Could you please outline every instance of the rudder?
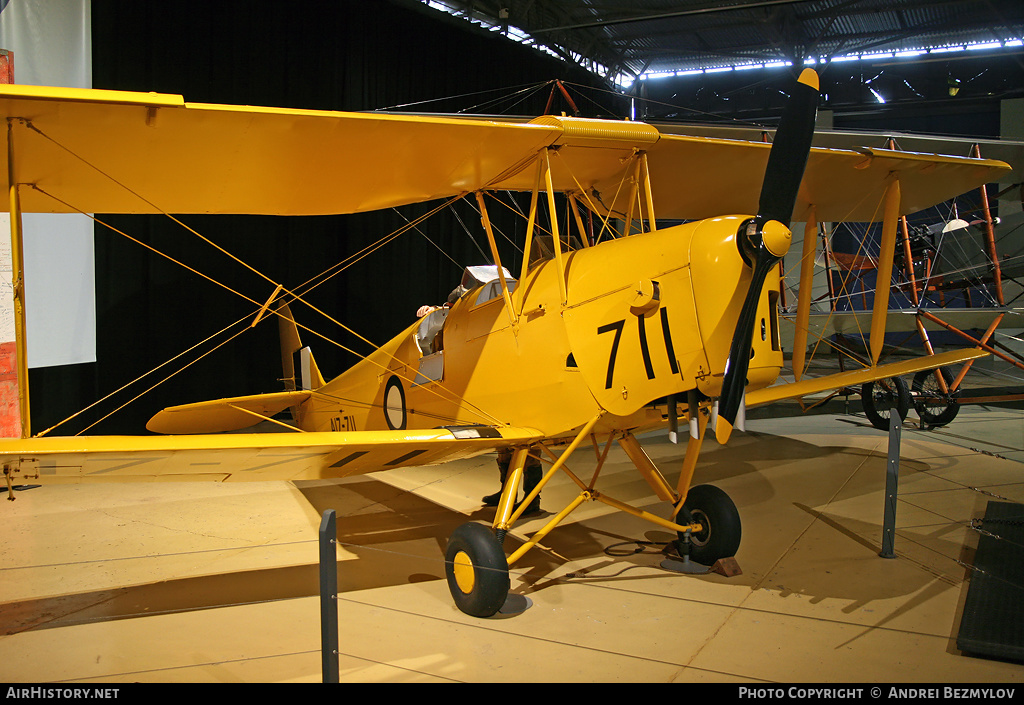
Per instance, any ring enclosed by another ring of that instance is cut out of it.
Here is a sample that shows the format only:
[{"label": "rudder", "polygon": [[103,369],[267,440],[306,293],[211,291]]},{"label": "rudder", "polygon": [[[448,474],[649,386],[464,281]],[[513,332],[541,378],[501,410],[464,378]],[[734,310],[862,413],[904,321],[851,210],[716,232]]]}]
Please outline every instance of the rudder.
[{"label": "rudder", "polygon": [[325,383],[309,347],[302,344],[298,328],[287,304],[282,303],[277,307],[282,358],[283,378],[286,391],[314,390],[324,385]]}]

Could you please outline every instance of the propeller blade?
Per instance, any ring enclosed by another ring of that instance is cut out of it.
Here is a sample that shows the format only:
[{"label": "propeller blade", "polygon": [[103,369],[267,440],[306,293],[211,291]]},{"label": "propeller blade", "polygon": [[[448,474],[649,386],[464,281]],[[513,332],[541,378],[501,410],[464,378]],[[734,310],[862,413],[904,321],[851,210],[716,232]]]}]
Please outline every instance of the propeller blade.
[{"label": "propeller blade", "polygon": [[758,306],[766,277],[788,250],[791,237],[789,226],[812,142],[819,90],[818,75],[811,69],[804,69],[784,112],[771,149],[760,196],[758,216],[746,223],[738,234],[744,249],[753,259],[753,275],[737,323],[725,369],[719,408],[719,422],[715,429],[717,441],[724,444],[731,434],[744,393]]},{"label": "propeller blade", "polygon": [[758,250],[752,278],[737,323],[726,365],[719,409],[719,422],[716,428],[716,437],[719,442],[724,444],[730,436],[743,396],[747,381],[746,377],[751,353],[751,342],[757,317],[757,310],[764,281],[771,270],[778,262],[780,258],[772,254],[763,244]]},{"label": "propeller blade", "polygon": [[761,221],[775,220],[789,226],[813,137],[819,93],[819,79],[814,69],[804,69],[791,95],[780,121],[770,152],[760,196],[758,214]]}]

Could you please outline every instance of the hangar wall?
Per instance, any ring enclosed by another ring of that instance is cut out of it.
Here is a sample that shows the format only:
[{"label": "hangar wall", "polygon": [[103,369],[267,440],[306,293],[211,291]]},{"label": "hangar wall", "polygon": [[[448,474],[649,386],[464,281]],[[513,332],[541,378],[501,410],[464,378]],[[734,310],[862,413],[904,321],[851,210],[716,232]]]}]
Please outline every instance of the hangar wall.
[{"label": "hangar wall", "polygon": [[[596,84],[598,80],[583,70],[500,37],[401,4],[347,0],[294,4],[232,0],[215,3],[140,3],[129,0],[106,0],[93,4],[93,87],[181,94],[187,101],[366,111],[468,93],[471,106],[479,92],[557,79]],[[30,381],[34,431],[45,429],[253,311],[251,305],[101,226],[96,226],[97,363],[33,370]],[[379,345],[413,322],[419,305],[442,302],[460,278],[462,266],[481,263],[482,254],[454,216],[428,223],[317,289],[312,301]],[[424,208],[411,207],[402,211],[316,218],[184,217],[183,221],[273,279],[291,286],[300,283],[395,229]],[[151,415],[167,405],[281,389],[277,329],[272,321],[250,331],[87,431],[91,433],[139,433]],[[163,217],[108,216],[100,219],[261,301],[271,294],[273,287]],[[167,375],[164,371],[53,431],[59,435],[76,433]],[[337,374],[355,359],[334,343],[310,339],[324,374]],[[345,346],[367,353],[369,348],[321,319],[305,321]],[[430,102],[403,109],[442,112],[468,106],[464,97],[460,103]],[[404,165],[339,163],[339,169],[393,169]],[[468,208],[458,216],[480,238],[479,218]],[[536,103],[517,106],[518,113],[542,113],[546,93]],[[512,233],[513,223],[498,223]]]}]

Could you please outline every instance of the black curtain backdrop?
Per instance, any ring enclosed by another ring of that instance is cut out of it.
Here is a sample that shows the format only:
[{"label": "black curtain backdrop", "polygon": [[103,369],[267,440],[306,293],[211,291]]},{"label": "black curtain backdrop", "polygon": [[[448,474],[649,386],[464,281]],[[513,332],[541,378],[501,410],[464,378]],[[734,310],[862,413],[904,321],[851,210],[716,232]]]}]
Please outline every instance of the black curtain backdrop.
[{"label": "black curtain backdrop", "polygon": [[[230,0],[213,3],[156,3],[127,0],[92,0],[93,87],[181,94],[187,101],[356,111],[396,107],[409,111],[454,112],[553,78],[600,87],[600,81],[577,67],[409,3],[330,0],[288,3]],[[253,319],[257,306],[102,226],[96,225],[97,363],[35,369],[30,374],[33,433],[38,433],[243,318]],[[413,323],[420,304],[441,303],[460,278],[462,266],[485,263],[486,237],[469,201],[363,259],[309,294],[309,301],[378,345]],[[147,419],[164,406],[229,396],[282,390],[277,325],[272,317],[256,327],[234,326],[242,335],[207,356],[204,346],[54,430],[53,434],[142,433]],[[294,288],[431,208],[430,203],[390,211],[333,217],[182,216],[181,221],[278,283]],[[166,217],[98,215],[101,220],[262,303],[275,287]],[[358,358],[337,344],[303,333],[326,377],[336,375]],[[369,352],[369,346],[298,303],[293,308],[298,320],[357,353]],[[544,89],[527,102],[486,105],[485,111],[533,115],[542,113],[549,91]],[[500,207],[490,209],[497,228],[521,243],[526,225]],[[404,169],[403,164],[338,164],[339,169]],[[189,367],[135,401],[129,401],[192,359]],[[504,241],[501,254],[506,265],[519,266],[516,250]],[[105,419],[106,414],[128,401],[129,405]],[[464,98],[437,102],[448,95]]]}]

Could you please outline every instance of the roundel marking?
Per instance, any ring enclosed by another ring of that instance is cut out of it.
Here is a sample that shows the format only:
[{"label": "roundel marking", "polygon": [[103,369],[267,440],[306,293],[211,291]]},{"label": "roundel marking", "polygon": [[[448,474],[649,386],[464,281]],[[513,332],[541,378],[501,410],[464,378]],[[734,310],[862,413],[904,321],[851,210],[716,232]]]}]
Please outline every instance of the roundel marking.
[{"label": "roundel marking", "polygon": [[397,376],[391,376],[386,384],[384,396],[384,413],[386,422],[391,430],[402,430],[406,428],[407,419],[405,395],[404,389],[400,380]]}]

